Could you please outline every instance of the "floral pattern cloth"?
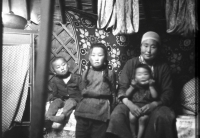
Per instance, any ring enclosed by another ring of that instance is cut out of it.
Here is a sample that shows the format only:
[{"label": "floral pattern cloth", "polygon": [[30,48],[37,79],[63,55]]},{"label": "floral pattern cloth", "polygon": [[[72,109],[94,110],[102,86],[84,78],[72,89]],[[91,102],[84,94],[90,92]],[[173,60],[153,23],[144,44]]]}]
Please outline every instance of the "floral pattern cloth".
[{"label": "floral pattern cloth", "polygon": [[[72,22],[71,22],[76,30],[77,42],[79,48],[80,56],[80,75],[85,69],[85,67],[88,61],[87,58],[88,54],[88,50],[89,50],[92,43],[100,42],[106,45],[108,51],[109,69],[114,71],[119,76],[124,65],[129,58],[135,57],[140,55],[140,41],[143,34],[145,30],[142,30],[136,34],[132,35],[120,35],[114,36],[111,31],[106,31],[102,29],[98,29],[96,20],[92,18],[83,15],[79,12],[71,10],[66,13],[71,18]],[[194,76],[195,72],[195,38],[190,38],[179,36],[173,36],[165,32],[164,28],[160,24],[161,28],[157,32],[159,33],[162,41],[162,50],[160,54],[165,58],[170,66],[172,74],[175,83],[177,87],[182,88],[183,85]],[[158,24],[154,29],[155,31]],[[179,86],[177,85],[177,81],[179,85]],[[159,31],[162,30],[164,31]]]},{"label": "floral pattern cloth", "polygon": [[106,46],[108,51],[109,69],[114,71],[117,72],[122,68],[123,64],[123,54],[120,54],[126,52],[125,49],[125,48],[129,43],[129,37],[124,35],[120,35],[116,36],[112,35],[112,33],[104,31],[103,29],[97,29],[95,21],[86,18],[81,16],[80,14],[72,11],[68,11],[68,13],[71,18],[76,29],[75,28],[77,35],[78,43],[80,54],[80,62],[81,66],[80,67],[80,71],[81,75],[82,73],[85,69],[85,67],[88,61],[87,58],[89,50],[91,46],[91,44],[96,43],[102,43]]}]

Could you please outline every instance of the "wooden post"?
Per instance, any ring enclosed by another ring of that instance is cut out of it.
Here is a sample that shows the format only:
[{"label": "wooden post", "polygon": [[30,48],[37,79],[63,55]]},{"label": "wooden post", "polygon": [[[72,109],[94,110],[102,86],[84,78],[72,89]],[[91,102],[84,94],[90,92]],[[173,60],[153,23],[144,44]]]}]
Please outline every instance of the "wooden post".
[{"label": "wooden post", "polygon": [[97,0],[91,0],[92,4],[92,10],[94,14],[97,14],[97,4],[98,4]]},{"label": "wooden post", "polygon": [[60,13],[61,13],[62,24],[66,24],[66,20],[65,11],[65,1],[63,0],[59,0]]},{"label": "wooden post", "polygon": [[83,9],[82,6],[82,0],[76,0],[76,5],[77,9],[82,10]]},{"label": "wooden post", "polygon": [[[0,52],[0,56],[1,54],[0,59],[0,102],[1,100],[0,109],[0,124],[3,124],[2,123],[2,51],[3,47],[2,36],[3,38],[2,32],[3,34],[2,29],[3,31],[2,26],[2,14],[0,16],[0,24],[1,22],[0,31],[0,45],[1,43]],[[2,4],[4,2],[0,2],[0,13],[2,13]],[[2,133],[2,125],[1,125],[0,130],[0,136],[1,138],[3,134]]]},{"label": "wooden post", "polygon": [[55,0],[41,0],[41,17],[39,35],[39,43],[38,48],[36,52],[36,61],[35,86],[35,90],[33,93],[32,102],[31,115],[31,119],[30,138],[43,138],[44,117],[45,109],[45,105],[47,97],[47,87],[49,64],[50,56],[51,42],[53,22],[54,4]]}]

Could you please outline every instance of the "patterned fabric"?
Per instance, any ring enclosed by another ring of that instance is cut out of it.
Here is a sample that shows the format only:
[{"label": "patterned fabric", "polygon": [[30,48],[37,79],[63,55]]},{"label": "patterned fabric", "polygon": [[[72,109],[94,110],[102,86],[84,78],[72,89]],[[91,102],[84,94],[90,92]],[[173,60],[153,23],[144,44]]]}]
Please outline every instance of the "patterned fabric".
[{"label": "patterned fabric", "polygon": [[181,104],[183,107],[184,108],[193,112],[196,113],[200,110],[198,108],[197,110],[199,100],[198,97],[197,93],[198,94],[199,87],[198,89],[199,85],[198,86],[199,82],[198,78],[194,78],[192,79],[184,85],[183,89],[181,93],[180,100],[181,98]]},{"label": "patterned fabric", "polygon": [[2,77],[3,75],[2,82],[2,91],[2,129],[4,133],[10,126],[13,120],[14,121],[21,121],[25,107],[25,105],[27,97],[29,81],[29,66],[30,56],[29,58],[30,52],[30,46],[26,44],[22,45],[12,45],[3,46],[3,68]]},{"label": "patterned fabric", "polygon": [[[92,43],[102,43],[106,45],[108,51],[109,57],[108,55],[109,67],[110,69],[115,71],[118,76],[116,77],[118,82],[118,78],[120,75],[123,67],[128,59],[139,56],[140,54],[140,44],[142,36],[145,30],[140,30],[137,34],[131,35],[120,35],[114,36],[111,32],[102,30],[97,28],[96,24],[96,20],[86,15],[79,11],[73,11],[71,10],[66,12],[66,16],[71,19],[72,26],[76,32],[77,43],[79,48],[80,54],[80,75],[85,69],[85,67],[88,61],[87,59],[88,55],[88,51]],[[185,38],[180,36],[173,36],[167,33],[166,34],[165,26],[159,25],[154,25],[152,29],[159,33],[160,37],[162,41],[162,46],[160,54],[162,58],[166,59],[170,67],[173,79],[174,84],[176,91],[180,91],[185,83],[193,77],[195,72],[195,38]],[[144,28],[141,27],[141,29],[146,29]]]},{"label": "patterned fabric", "polygon": [[190,116],[186,115],[188,116],[178,116],[176,119],[176,126],[177,134],[177,138],[197,138],[199,134],[198,132],[198,128],[199,129],[197,125],[198,125],[198,121],[196,120],[199,119],[194,117],[196,116]]},{"label": "patterned fabric", "polygon": [[166,13],[167,29],[167,33],[176,34],[184,36],[194,36],[196,31],[198,30],[197,18],[195,6],[196,2],[196,0],[166,0]]},{"label": "patterned fabric", "polygon": [[72,20],[74,28],[75,27],[78,43],[78,44],[80,51],[80,75],[85,70],[88,59],[87,60],[89,50],[92,43],[102,43],[107,47],[108,53],[109,68],[110,70],[114,70],[117,74],[123,66],[127,58],[127,56],[121,53],[126,53],[125,48],[129,43],[129,36],[121,35],[114,36],[111,32],[107,32],[101,29],[97,29],[96,25],[96,21],[92,19],[81,15],[81,13],[76,12],[72,11],[68,11],[67,14]]}]

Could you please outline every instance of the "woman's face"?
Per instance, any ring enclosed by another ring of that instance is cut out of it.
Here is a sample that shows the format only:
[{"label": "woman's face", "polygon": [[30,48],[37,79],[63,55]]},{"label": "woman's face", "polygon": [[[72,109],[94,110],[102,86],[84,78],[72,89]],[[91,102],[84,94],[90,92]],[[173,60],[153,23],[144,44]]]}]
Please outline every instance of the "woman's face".
[{"label": "woman's face", "polygon": [[105,55],[104,50],[100,47],[94,47],[91,52],[89,58],[91,65],[95,68],[101,68],[103,65],[105,59]]},{"label": "woman's face", "polygon": [[148,61],[152,61],[156,56],[158,51],[158,45],[157,41],[150,39],[143,41],[141,45],[141,56],[142,56],[144,60],[148,62]]}]

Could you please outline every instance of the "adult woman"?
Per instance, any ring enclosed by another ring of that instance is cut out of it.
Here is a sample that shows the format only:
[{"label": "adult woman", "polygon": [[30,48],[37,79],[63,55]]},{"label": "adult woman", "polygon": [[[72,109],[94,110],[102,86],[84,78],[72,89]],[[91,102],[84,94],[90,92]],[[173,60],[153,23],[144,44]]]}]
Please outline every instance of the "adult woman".
[{"label": "adult woman", "polygon": [[[173,95],[172,80],[170,76],[170,70],[166,63],[161,62],[158,57],[158,53],[160,48],[160,38],[158,34],[151,31],[144,34],[141,41],[141,54],[139,57],[135,57],[127,61],[123,69],[119,79],[119,85],[118,98],[122,103],[118,104],[112,113],[108,129],[107,130],[108,133],[113,134],[121,138],[132,138],[131,132],[129,126],[129,121],[128,116],[129,110],[134,116],[139,116],[141,112],[150,114],[150,118],[145,131],[144,138],[174,138],[174,125],[175,117],[174,113],[168,106],[172,103]],[[125,91],[130,87],[132,78],[134,78],[134,73],[135,67],[139,64],[147,64],[151,68],[153,75],[153,79],[156,81],[155,86],[156,86],[159,98],[157,100],[145,105],[143,108],[143,111],[131,102],[127,97]]]}]

